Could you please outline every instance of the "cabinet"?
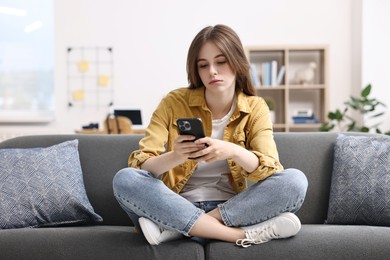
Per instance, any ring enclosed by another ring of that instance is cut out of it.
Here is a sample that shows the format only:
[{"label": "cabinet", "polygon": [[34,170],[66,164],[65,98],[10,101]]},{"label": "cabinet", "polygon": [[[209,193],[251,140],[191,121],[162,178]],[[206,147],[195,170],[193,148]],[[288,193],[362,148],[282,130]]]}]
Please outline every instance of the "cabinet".
[{"label": "cabinet", "polygon": [[251,65],[251,74],[258,95],[263,97],[267,102],[272,110],[271,117],[273,121],[274,131],[282,132],[301,131],[318,131],[321,124],[326,119],[328,108],[328,45],[295,45],[293,46],[248,46],[245,48],[246,54]]}]

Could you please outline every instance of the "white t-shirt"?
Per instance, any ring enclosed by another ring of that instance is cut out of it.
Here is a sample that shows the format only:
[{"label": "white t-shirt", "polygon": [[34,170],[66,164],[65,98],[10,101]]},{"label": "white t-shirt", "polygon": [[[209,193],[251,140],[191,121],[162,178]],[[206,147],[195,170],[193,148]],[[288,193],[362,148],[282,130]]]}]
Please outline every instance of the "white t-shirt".
[{"label": "white t-shirt", "polygon": [[[227,160],[221,160],[210,163],[202,162],[198,163],[197,169],[195,170],[180,194],[189,201],[194,202],[204,201],[227,200],[234,196],[235,192],[229,182],[230,170],[228,166]],[[223,140],[224,130],[230,118],[234,111],[236,101],[235,99],[228,114],[221,119],[212,120],[212,131],[211,138],[216,139]]]}]

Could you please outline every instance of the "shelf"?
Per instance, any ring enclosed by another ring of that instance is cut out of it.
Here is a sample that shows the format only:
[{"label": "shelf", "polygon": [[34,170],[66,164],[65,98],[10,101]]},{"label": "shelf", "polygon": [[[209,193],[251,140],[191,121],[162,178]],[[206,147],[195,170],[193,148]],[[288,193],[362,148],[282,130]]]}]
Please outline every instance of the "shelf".
[{"label": "shelf", "polygon": [[318,128],[322,125],[320,123],[316,124],[302,124],[304,123],[300,124],[279,124],[277,123],[272,125],[274,126],[272,127],[277,128]]},{"label": "shelf", "polygon": [[303,129],[314,128],[320,128],[321,124],[319,123],[317,124],[289,124],[288,127],[291,128],[299,128]]},{"label": "shelf", "polygon": [[319,85],[290,85],[286,88],[293,89],[303,89],[301,90],[310,89],[326,89],[326,85],[321,84]]},{"label": "shelf", "polygon": [[325,85],[321,84],[317,85],[289,85],[271,86],[261,86],[255,87],[256,89],[261,90],[283,90],[288,88],[289,89],[325,89],[326,87]]},{"label": "shelf", "polygon": [[[273,102],[274,114],[274,124],[273,126],[275,131],[318,131],[327,114],[328,78],[328,45],[279,45],[277,46],[250,46],[245,48],[246,53],[251,65],[252,78],[254,83],[259,82],[255,87],[258,95],[263,97],[267,103]],[[293,124],[292,118],[296,112],[301,110],[312,111],[319,124]]]},{"label": "shelf", "polygon": [[284,86],[273,86],[255,87],[257,90],[269,90],[273,91],[282,90],[286,89],[286,86],[282,85]]}]

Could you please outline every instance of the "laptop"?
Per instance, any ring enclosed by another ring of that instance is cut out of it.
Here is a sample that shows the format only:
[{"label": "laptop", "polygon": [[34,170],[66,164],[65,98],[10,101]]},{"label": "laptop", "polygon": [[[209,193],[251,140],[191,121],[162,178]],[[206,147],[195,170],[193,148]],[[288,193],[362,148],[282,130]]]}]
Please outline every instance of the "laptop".
[{"label": "laptop", "polygon": [[132,123],[132,128],[135,129],[144,129],[144,127],[142,119],[142,114],[140,109],[130,109],[114,108],[114,115],[117,116],[122,116],[126,117],[130,119]]}]

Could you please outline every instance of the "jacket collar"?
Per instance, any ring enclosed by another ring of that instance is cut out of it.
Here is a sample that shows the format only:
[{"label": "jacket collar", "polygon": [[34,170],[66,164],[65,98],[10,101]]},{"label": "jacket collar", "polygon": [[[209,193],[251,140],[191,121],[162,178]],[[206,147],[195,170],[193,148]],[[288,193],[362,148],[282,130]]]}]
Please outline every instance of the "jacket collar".
[{"label": "jacket collar", "polygon": [[[195,89],[191,89],[189,96],[189,106],[200,106],[205,109],[207,108],[206,102],[205,99],[205,87],[200,87]],[[236,89],[237,104],[238,110],[239,111],[245,113],[250,113],[253,111],[252,110],[248,102],[248,96],[240,90]]]}]

